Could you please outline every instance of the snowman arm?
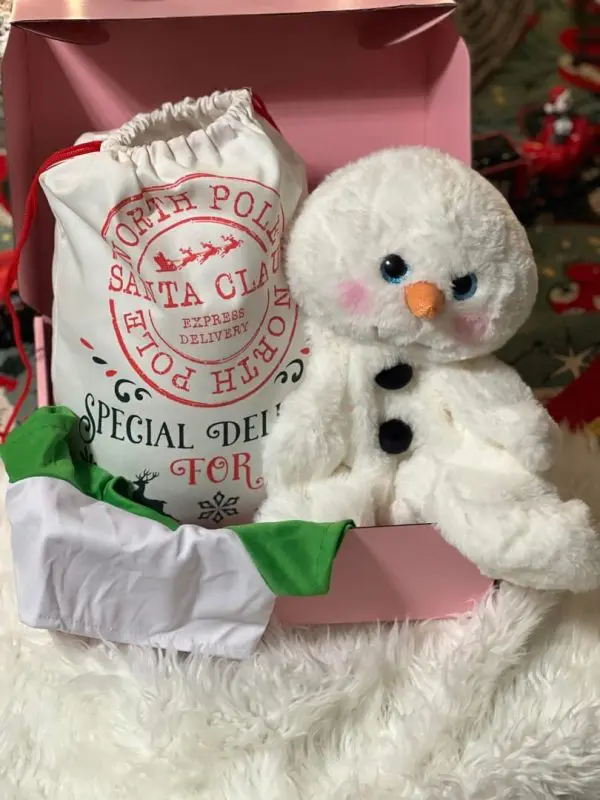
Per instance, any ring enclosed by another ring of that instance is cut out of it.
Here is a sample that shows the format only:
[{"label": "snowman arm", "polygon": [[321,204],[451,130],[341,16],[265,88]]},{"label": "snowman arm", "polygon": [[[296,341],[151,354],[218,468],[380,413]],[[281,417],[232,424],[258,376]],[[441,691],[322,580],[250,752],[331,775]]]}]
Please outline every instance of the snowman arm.
[{"label": "snowman arm", "polygon": [[344,460],[348,442],[347,428],[349,417],[343,410],[343,402],[346,394],[347,366],[346,354],[335,342],[313,345],[305,377],[296,389],[284,400],[275,426],[265,441],[263,452],[263,467],[265,480],[268,488],[289,486],[331,476]]},{"label": "snowman arm", "polygon": [[552,465],[558,438],[558,427],[514,369],[493,358],[479,360],[454,371],[443,392],[448,400],[447,408],[456,425],[468,430],[477,437],[511,454],[525,468],[537,474],[544,472]]}]

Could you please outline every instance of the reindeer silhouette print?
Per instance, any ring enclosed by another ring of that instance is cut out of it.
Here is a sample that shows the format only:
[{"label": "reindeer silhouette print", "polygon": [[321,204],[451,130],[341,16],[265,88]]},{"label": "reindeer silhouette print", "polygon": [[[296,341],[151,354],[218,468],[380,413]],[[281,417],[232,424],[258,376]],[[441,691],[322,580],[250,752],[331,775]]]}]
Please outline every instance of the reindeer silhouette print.
[{"label": "reindeer silhouette print", "polygon": [[159,476],[159,472],[150,472],[150,470],[146,470],[137,474],[135,480],[132,482],[135,489],[132,495],[133,500],[159,513],[165,513],[164,508],[166,501],[155,500],[147,498],[145,494],[146,488],[150,482]]}]

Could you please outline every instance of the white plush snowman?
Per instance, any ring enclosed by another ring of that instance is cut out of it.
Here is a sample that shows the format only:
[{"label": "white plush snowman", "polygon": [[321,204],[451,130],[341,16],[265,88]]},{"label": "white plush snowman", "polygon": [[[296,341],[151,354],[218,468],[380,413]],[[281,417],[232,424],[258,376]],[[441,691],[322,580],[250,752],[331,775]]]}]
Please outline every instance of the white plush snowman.
[{"label": "white plush snowman", "polygon": [[268,497],[257,518],[264,520],[297,518],[324,521],[353,517],[360,526],[435,521],[444,537],[488,575],[532,587],[584,591],[600,585],[600,542],[587,506],[578,499],[562,500],[551,478],[560,432],[516,372],[490,355],[508,341],[529,316],[537,291],[537,270],[526,234],[499,191],[466,165],[438,151],[418,147],[380,151],[334,172],[310,195],[292,229],[287,250],[287,275],[294,297],[305,314],[311,352],[305,379],[284,403],[263,455]]}]

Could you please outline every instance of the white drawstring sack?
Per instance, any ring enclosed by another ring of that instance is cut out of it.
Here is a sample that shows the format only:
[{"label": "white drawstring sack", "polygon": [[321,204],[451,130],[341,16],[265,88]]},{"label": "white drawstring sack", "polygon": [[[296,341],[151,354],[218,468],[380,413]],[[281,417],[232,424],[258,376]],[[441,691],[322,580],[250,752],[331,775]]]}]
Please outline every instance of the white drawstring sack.
[{"label": "white drawstring sack", "polygon": [[264,496],[260,449],[286,393],[301,377],[306,354],[298,311],[291,299],[281,265],[281,243],[294,212],[306,191],[305,165],[278,131],[261,102],[246,89],[168,104],[148,114],[140,114],[117,131],[81,137],[80,143],[101,138],[98,150],[63,160],[41,174],[40,181],[56,219],[53,283],[54,294],[52,373],[54,400],[78,413],[81,456],[135,482],[135,499],[182,521],[215,526],[249,520]]}]

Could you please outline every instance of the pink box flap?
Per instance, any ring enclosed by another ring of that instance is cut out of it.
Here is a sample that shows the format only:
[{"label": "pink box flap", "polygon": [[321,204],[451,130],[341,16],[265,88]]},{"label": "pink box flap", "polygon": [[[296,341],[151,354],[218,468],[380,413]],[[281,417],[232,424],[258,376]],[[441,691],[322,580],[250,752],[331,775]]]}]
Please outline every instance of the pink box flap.
[{"label": "pink box flap", "polygon": [[[333,169],[375,149],[421,143],[440,148],[464,160],[470,161],[470,72],[467,50],[450,18],[431,17],[432,8],[414,7],[345,13],[113,21],[101,23],[102,36],[89,46],[36,34],[26,26],[12,28],[3,65],[3,85],[12,200],[16,229],[20,228],[26,194],[35,173],[47,157],[70,144],[84,132],[116,128],[140,111],[149,111],[165,101],[206,94],[217,88],[252,87],[261,95],[284,134],[307,162],[312,186]],[[21,264],[19,283],[23,299],[41,313],[50,316],[52,303],[51,268],[54,226],[47,204],[43,201]],[[55,23],[81,31],[94,23]],[[135,0],[135,5],[147,7],[147,0]]]},{"label": "pink box flap", "polygon": [[351,11],[393,8],[452,8],[455,4],[454,0],[359,0],[200,0],[149,0],[52,0],[15,0],[12,17],[13,23],[50,20],[72,21],[77,20],[138,19],[215,16],[278,14]]}]

